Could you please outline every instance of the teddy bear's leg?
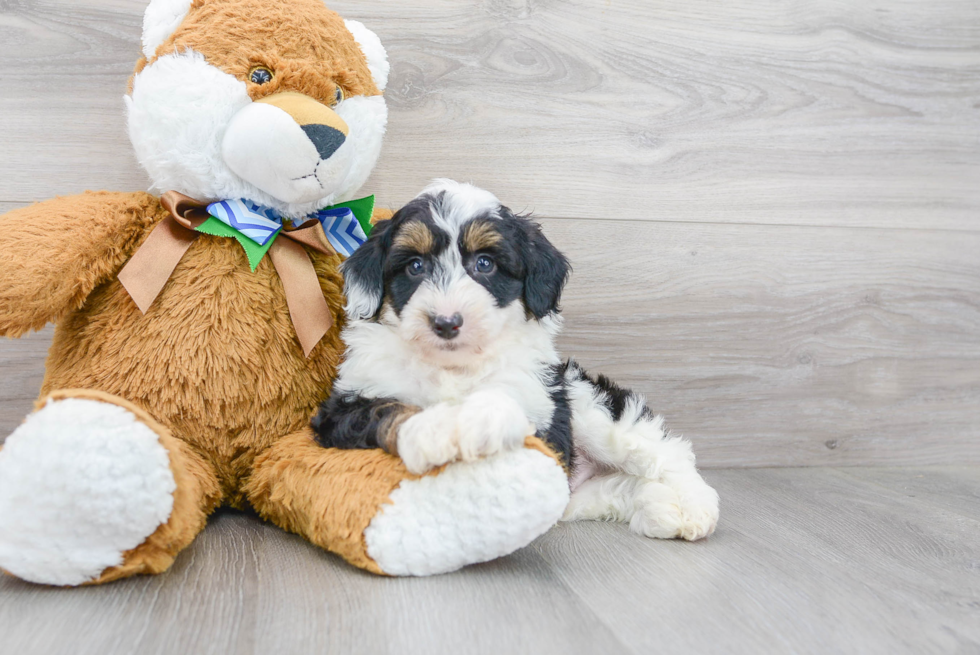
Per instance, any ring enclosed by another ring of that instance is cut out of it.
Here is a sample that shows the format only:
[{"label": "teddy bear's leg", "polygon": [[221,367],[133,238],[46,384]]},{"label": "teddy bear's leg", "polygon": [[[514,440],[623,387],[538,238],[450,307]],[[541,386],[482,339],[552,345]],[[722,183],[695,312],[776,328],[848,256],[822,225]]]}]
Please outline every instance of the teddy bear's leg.
[{"label": "teddy bear's leg", "polygon": [[308,429],[283,438],[257,459],[253,472],[245,487],[249,500],[264,518],[342,556],[350,563],[373,572],[394,575],[428,575],[452,571],[471,563],[487,561],[520,549],[553,525],[560,517],[569,498],[568,480],[555,455],[539,440],[530,436],[524,447],[472,462],[456,462],[421,476],[409,473],[400,459],[379,450],[346,450],[320,447]]},{"label": "teddy bear's leg", "polygon": [[220,500],[219,486],[212,469],[191,449],[143,411],[122,399],[99,391],[73,390],[50,393],[8,438],[0,452],[0,568],[27,581],[57,585],[100,583],[140,573],[157,573],[167,569],[175,557],[204,526],[207,515]]}]

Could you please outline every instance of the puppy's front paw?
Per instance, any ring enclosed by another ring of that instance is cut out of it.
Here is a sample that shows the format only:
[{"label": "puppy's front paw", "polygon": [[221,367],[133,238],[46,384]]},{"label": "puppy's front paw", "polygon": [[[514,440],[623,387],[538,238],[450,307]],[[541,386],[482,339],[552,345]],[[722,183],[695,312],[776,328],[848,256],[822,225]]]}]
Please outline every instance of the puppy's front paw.
[{"label": "puppy's front paw", "polygon": [[457,431],[457,418],[460,411],[459,407],[441,403],[424,410],[410,417],[398,428],[397,449],[399,455],[410,472],[420,474],[454,460],[460,452]]},{"label": "puppy's front paw", "polygon": [[464,460],[474,460],[480,457],[520,447],[524,443],[525,437],[535,434],[535,426],[529,422],[523,409],[516,400],[504,392],[496,390],[487,390],[474,393],[468,397],[461,406],[457,418],[457,429],[460,457]]}]

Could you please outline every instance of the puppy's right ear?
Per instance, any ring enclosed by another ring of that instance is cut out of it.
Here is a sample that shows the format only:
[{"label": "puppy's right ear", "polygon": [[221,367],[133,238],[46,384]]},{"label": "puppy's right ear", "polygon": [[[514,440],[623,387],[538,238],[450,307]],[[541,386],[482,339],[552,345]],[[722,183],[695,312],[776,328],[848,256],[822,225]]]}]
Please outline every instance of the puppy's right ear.
[{"label": "puppy's right ear", "polygon": [[384,220],[375,224],[367,241],[363,244],[346,260],[340,265],[340,270],[344,277],[344,288],[347,301],[345,311],[349,320],[374,318],[380,309],[384,291],[384,270],[387,257],[389,234],[391,227],[391,220]]}]

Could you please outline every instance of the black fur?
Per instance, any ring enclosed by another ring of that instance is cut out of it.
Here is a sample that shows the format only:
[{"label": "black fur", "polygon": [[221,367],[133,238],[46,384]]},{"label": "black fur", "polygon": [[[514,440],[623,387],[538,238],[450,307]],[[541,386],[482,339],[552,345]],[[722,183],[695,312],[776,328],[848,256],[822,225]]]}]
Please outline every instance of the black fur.
[{"label": "black fur", "polygon": [[[497,244],[477,252],[466,251],[463,233],[458,244],[450,244],[447,236],[433,221],[432,210],[441,211],[444,194],[416,198],[396,212],[390,220],[378,222],[369,239],[343,265],[342,270],[348,282],[374,294],[378,300],[372,316],[377,320],[384,298],[398,314],[424,279],[437,274],[435,259],[450,245],[459,246],[465,271],[495,298],[498,306],[505,307],[520,298],[528,315],[538,319],[559,311],[560,295],[570,273],[569,261],[544,236],[539,225],[501,205],[495,217],[489,215],[472,217],[471,223],[487,222],[502,237]],[[350,448],[381,448],[377,433],[380,425],[395,412],[405,409],[394,399],[368,399],[352,394],[338,393],[322,404],[311,424],[318,442],[327,447]],[[542,382],[548,389],[555,408],[548,429],[539,431],[538,436],[554,448],[567,466],[572,464],[572,424],[566,377],[570,366],[584,375],[572,362],[546,369]],[[430,253],[402,251],[394,244],[399,227],[409,221],[421,221],[433,233],[434,243]],[[476,262],[481,255],[489,256],[495,265],[491,271],[477,271]],[[416,275],[408,272],[408,265],[415,258],[423,259],[423,270]]]},{"label": "black fur", "polygon": [[372,316],[376,317],[381,307],[381,302],[384,292],[384,267],[391,240],[393,220],[384,220],[378,222],[373,228],[367,241],[355,250],[353,254],[341,264],[340,270],[343,274],[345,279],[345,285],[356,285],[368,292],[373,293],[377,300],[373,309]]},{"label": "black fur", "polygon": [[323,446],[345,449],[366,449],[383,447],[378,438],[379,426],[394,413],[403,412],[406,406],[390,398],[370,399],[348,393],[336,393],[322,403],[311,424],[317,442]]},{"label": "black fur", "polygon": [[[347,282],[373,294],[377,301],[369,318],[377,318],[385,298],[398,315],[423,280],[437,273],[434,260],[450,245],[447,235],[437,227],[432,217],[433,206],[439,212],[444,193],[433,197],[426,196],[414,199],[396,212],[390,220],[379,222],[372,231],[370,237],[341,267]],[[501,308],[521,298],[528,314],[538,319],[560,310],[560,296],[571,270],[568,260],[546,238],[538,225],[525,216],[517,216],[501,205],[498,218],[479,216],[472,218],[473,222],[488,221],[503,237],[498,245],[479,252],[468,252],[463,247],[461,234],[459,243],[466,272],[493,296]],[[424,254],[400,250],[391,246],[400,226],[409,221],[420,221],[428,226],[435,241],[432,251]],[[476,270],[475,263],[481,254],[488,254],[496,264],[493,271],[485,274]],[[418,276],[407,272],[408,263],[420,256],[425,269]]]},{"label": "black fur", "polygon": [[[526,308],[537,319],[560,311],[560,297],[565,284],[571,272],[571,268],[567,259],[542,233],[540,225],[525,218],[515,218],[523,228],[523,238],[521,242],[526,270],[524,277],[523,297]],[[507,209],[506,215],[513,216]]]},{"label": "black fur", "polygon": [[615,422],[621,419],[627,403],[631,400],[636,403],[642,405],[641,416],[647,419],[653,418],[653,413],[647,406],[643,397],[631,390],[621,387],[604,375],[592,376],[571,359],[564,363],[563,371],[566,381],[584,380],[592,386],[598,402],[602,404],[610,413]]},{"label": "black fur", "polygon": [[569,403],[565,373],[566,364],[553,366],[549,369],[547,379],[543,381],[549,389],[549,395],[554,404],[554,408],[550,424],[547,430],[539,430],[536,435],[551,446],[561,457],[564,464],[571,470],[573,459],[572,411]]}]

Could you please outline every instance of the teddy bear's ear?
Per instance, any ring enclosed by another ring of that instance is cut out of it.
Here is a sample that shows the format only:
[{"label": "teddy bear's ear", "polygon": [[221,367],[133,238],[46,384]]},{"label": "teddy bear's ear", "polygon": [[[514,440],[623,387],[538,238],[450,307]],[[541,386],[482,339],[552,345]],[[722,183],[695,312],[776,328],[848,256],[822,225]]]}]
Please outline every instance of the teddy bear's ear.
[{"label": "teddy bear's ear", "polygon": [[378,36],[358,21],[350,20],[344,20],[346,27],[352,34],[366,57],[369,68],[376,86],[383,92],[387,84],[390,67],[385,50]]},{"label": "teddy bear's ear", "polygon": [[144,14],[142,37],[142,52],[147,59],[152,59],[157,49],[177,28],[186,16],[193,0],[151,0]]}]

